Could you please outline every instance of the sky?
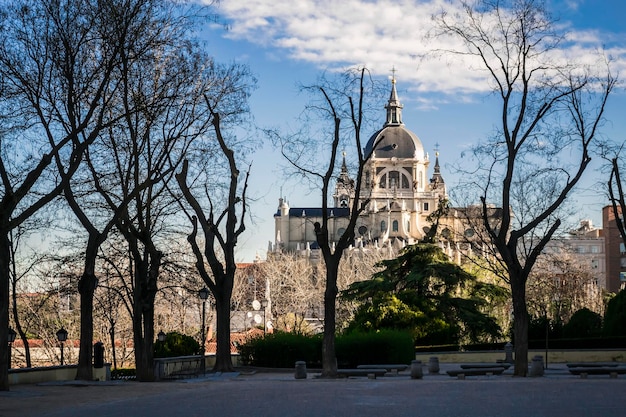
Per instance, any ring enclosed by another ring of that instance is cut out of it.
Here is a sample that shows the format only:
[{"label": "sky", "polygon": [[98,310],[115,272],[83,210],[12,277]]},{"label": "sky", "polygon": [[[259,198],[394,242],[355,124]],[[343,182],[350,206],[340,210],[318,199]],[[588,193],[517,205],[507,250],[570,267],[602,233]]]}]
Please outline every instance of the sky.
[{"label": "sky", "polygon": [[[219,19],[200,38],[218,62],[247,64],[259,82],[250,100],[251,112],[258,126],[286,132],[293,131],[309,97],[300,92],[300,85],[313,84],[321,74],[335,72],[347,67],[366,66],[375,78],[388,80],[394,68],[405,126],[419,136],[426,151],[433,155],[436,146],[440,153],[441,170],[450,191],[454,186],[453,164],[458,163],[464,150],[489,134],[497,121],[498,104],[491,95],[484,74],[472,63],[459,63],[433,53],[436,49],[459,47],[450,40],[429,38],[434,28],[431,16],[444,6],[454,8],[459,3],[455,0],[221,0],[212,6]],[[622,0],[549,0],[548,7],[569,37],[561,50],[555,52],[555,60],[582,59],[595,65],[596,51],[602,48],[612,59],[612,73],[626,77],[626,3]],[[282,157],[269,143],[264,143],[252,159],[250,194],[255,197],[249,209],[254,215],[254,223],[249,222],[238,244],[237,261],[250,263],[257,255],[264,260],[269,241],[274,241],[274,216],[281,196],[287,199],[291,207],[321,206],[321,194],[305,192],[300,185],[289,181],[281,171]],[[596,226],[601,226],[601,209],[608,202],[596,183],[602,179],[598,161],[593,162],[575,196],[580,219],[591,219]],[[609,100],[602,135],[619,141],[626,139],[626,95],[621,85]],[[385,120],[384,102],[380,102],[380,128]]]}]

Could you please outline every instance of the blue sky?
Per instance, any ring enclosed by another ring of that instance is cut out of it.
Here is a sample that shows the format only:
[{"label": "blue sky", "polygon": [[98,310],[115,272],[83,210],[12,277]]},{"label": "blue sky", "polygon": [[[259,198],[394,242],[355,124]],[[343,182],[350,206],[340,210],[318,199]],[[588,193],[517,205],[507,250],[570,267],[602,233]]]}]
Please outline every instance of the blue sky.
[{"label": "blue sky", "polygon": [[[388,79],[392,67],[397,70],[398,94],[404,106],[403,120],[407,127],[419,136],[427,152],[433,153],[435,146],[439,144],[443,174],[449,189],[455,186],[452,165],[470,144],[488,135],[497,119],[498,104],[490,98],[482,74],[463,65],[452,65],[444,59],[418,59],[436,47],[435,41],[425,41],[424,36],[432,26],[431,17],[444,4],[455,6],[456,1],[375,0],[220,0],[215,10],[228,29],[218,23],[202,36],[208,50],[218,61],[246,63],[258,79],[258,88],[252,96],[251,109],[257,124],[286,132],[292,130],[308,98],[299,92],[299,85],[313,83],[323,71],[335,71],[347,66],[365,65],[376,78]],[[623,22],[626,6],[624,0],[553,0],[548,2],[549,8],[569,33],[572,47],[559,53],[566,59],[570,53],[578,57],[593,56],[593,51],[602,46],[613,59],[612,71],[626,78],[626,26]],[[254,156],[250,186],[252,195],[257,199],[251,206],[255,219],[240,240],[237,257],[238,261],[252,261],[257,253],[263,259],[269,242],[274,240],[274,215],[282,192],[292,207],[320,206],[320,195],[306,194],[295,184],[286,180],[279,167],[282,162],[280,153],[267,144]],[[601,178],[597,163],[588,171],[577,196],[580,218],[591,218],[596,226],[601,224],[600,210],[607,202],[596,184]],[[626,138],[626,95],[621,88],[616,90],[608,105],[603,135],[622,141]],[[382,127],[385,103],[381,103],[380,122]]]}]

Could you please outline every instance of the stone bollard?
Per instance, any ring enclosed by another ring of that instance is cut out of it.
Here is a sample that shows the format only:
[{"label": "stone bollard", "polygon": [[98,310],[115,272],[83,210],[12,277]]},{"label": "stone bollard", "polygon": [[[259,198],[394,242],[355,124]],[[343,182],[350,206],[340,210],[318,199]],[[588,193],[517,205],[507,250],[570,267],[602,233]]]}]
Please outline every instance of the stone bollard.
[{"label": "stone bollard", "polygon": [[543,376],[544,374],[544,366],[543,357],[539,355],[537,355],[532,358],[530,370],[530,376],[532,377],[536,377]]},{"label": "stone bollard", "polygon": [[507,363],[514,363],[513,354],[513,345],[509,342],[508,341],[505,345],[504,350],[505,348],[505,357],[504,362]]},{"label": "stone bollard", "polygon": [[429,358],[428,370],[429,374],[438,374],[440,370],[438,357],[434,356],[433,356]]},{"label": "stone bollard", "polygon": [[307,377],[306,362],[304,361],[296,361],[295,364],[295,379],[306,379]]},{"label": "stone bollard", "polygon": [[411,361],[411,379],[422,379],[423,375],[422,367],[422,363],[421,360],[415,360]]}]

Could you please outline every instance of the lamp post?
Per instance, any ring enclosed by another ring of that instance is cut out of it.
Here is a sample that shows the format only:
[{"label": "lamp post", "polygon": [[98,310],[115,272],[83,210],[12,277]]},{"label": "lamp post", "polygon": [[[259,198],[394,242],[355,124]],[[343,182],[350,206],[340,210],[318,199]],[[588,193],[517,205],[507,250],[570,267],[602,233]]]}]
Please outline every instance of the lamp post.
[{"label": "lamp post", "polygon": [[264,338],[266,335],[266,326],[267,328],[266,319],[266,308],[268,304],[268,300],[267,299],[263,299],[262,301],[261,299],[261,306],[263,309],[263,326]]},{"label": "lamp post", "polygon": [[8,369],[11,369],[11,355],[12,345],[16,338],[17,334],[12,328],[9,328],[8,331]]},{"label": "lamp post", "polygon": [[206,352],[206,336],[205,332],[206,310],[206,301],[209,295],[209,291],[206,286],[199,290],[198,293],[199,297],[202,301],[202,321],[201,342],[202,346],[201,353],[202,351],[201,362],[201,370],[203,374],[206,372],[205,356]]},{"label": "lamp post", "polygon": [[68,332],[63,328],[59,329],[56,334],[58,340],[60,343],[60,363],[62,367],[64,364],[64,342],[66,341],[68,336]]}]

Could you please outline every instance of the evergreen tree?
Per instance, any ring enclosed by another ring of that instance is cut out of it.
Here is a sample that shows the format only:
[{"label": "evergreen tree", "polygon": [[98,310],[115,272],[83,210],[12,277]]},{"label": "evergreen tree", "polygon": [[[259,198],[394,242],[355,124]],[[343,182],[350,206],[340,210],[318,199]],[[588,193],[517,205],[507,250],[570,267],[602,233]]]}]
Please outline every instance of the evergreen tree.
[{"label": "evergreen tree", "polygon": [[450,261],[445,253],[435,244],[421,243],[406,247],[397,258],[383,261],[378,264],[384,269],[374,275],[370,280],[353,283],[342,295],[343,299],[364,301],[357,311],[348,329],[372,331],[384,328],[410,330],[419,344],[435,344],[469,342],[475,342],[498,337],[500,333],[500,329],[495,320],[483,311],[495,299],[506,296],[506,290],[495,285],[479,282],[475,276]]}]

